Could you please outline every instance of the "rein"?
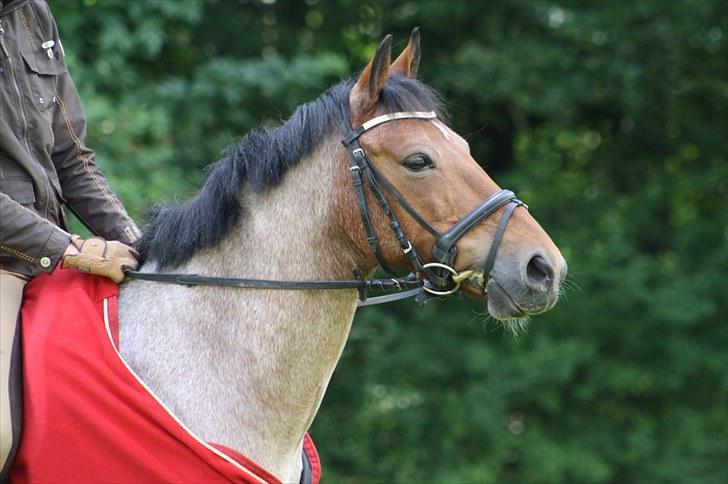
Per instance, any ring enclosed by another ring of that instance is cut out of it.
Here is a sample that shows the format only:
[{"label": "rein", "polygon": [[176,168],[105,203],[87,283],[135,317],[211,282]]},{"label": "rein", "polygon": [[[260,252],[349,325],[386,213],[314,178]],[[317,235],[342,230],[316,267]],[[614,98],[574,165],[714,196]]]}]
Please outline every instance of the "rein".
[{"label": "rein", "polygon": [[[423,285],[423,281],[412,277],[380,279],[324,280],[302,280],[298,281],[211,277],[192,274],[160,273],[153,273],[130,271],[125,274],[134,279],[189,286],[210,286],[255,289],[310,290],[355,289],[359,290],[359,307],[384,303],[415,296]],[[402,291],[394,294],[369,298],[367,296],[369,290],[384,291]],[[355,275],[360,274],[355,270]]]},{"label": "rein", "polygon": [[[393,272],[381,253],[378,235],[372,223],[364,190],[365,184],[389,220],[389,225],[401,249],[412,265],[413,272],[404,277],[365,279],[357,268],[353,269],[354,280],[302,280],[298,281],[211,277],[192,274],[166,273],[154,273],[130,271],[125,274],[133,279],[190,286],[211,286],[256,289],[311,290],[357,289],[359,293],[359,307],[390,302],[416,296],[421,304],[434,297],[444,297],[458,292],[461,284],[473,271],[468,270],[458,273],[452,266],[457,253],[456,244],[468,231],[502,207],[507,206],[499,224],[489,250],[483,270],[485,277],[489,278],[508,222],[517,206],[528,207],[509,190],[502,190],[490,196],[447,231],[441,234],[417,212],[385,177],[377,171],[358,142],[359,137],[368,130],[388,122],[403,119],[415,119],[428,120],[436,119],[436,112],[414,112],[390,113],[372,118],[347,134],[342,141],[350,155],[351,162],[350,171],[357,200],[358,210],[366,233],[368,245],[382,268],[389,274]],[[421,226],[437,239],[432,251],[432,262],[424,263],[402,229],[387,200],[382,188]],[[381,291],[397,291],[391,294],[367,298],[370,290]],[[487,278],[483,285],[484,292],[487,284]]]}]

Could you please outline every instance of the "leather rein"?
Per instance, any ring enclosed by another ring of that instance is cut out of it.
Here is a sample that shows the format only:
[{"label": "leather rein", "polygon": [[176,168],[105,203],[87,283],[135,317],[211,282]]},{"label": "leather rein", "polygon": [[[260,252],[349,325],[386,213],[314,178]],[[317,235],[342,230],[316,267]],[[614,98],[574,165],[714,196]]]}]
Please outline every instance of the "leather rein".
[{"label": "leather rein", "polygon": [[[483,270],[485,277],[490,277],[497,253],[508,222],[517,206],[528,207],[509,190],[501,190],[490,196],[443,234],[438,231],[420,215],[373,165],[358,141],[359,137],[368,130],[385,123],[402,119],[436,120],[436,112],[393,112],[372,118],[347,134],[342,141],[350,156],[351,162],[350,171],[356,195],[358,209],[367,237],[367,243],[383,270],[393,276],[389,278],[365,279],[357,267],[353,269],[354,280],[302,280],[296,281],[214,277],[176,273],[155,273],[131,271],[125,274],[134,279],[191,286],[211,286],[256,289],[311,290],[356,289],[359,293],[358,307],[385,303],[416,296],[418,302],[423,303],[431,298],[448,296],[457,292],[464,278],[464,273],[458,273],[452,266],[457,253],[456,244],[467,232],[502,207],[506,206],[490,247]],[[382,254],[378,236],[372,222],[364,190],[366,184],[375,200],[389,220],[389,225],[401,249],[412,265],[413,272],[403,277],[396,277]],[[436,238],[432,251],[432,262],[424,263],[403,230],[385,196],[385,191],[424,229]],[[391,294],[368,298],[368,291],[397,291]],[[486,279],[483,284],[484,291],[487,283]]]}]

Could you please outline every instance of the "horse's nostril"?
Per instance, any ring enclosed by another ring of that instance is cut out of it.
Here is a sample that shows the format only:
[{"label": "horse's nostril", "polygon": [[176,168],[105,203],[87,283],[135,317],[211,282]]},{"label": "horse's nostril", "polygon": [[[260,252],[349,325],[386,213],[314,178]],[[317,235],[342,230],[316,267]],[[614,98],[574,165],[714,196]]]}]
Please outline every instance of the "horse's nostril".
[{"label": "horse's nostril", "polygon": [[533,289],[545,291],[551,287],[554,276],[554,268],[548,263],[546,259],[539,255],[535,255],[531,259],[528,264],[526,269],[527,285]]}]

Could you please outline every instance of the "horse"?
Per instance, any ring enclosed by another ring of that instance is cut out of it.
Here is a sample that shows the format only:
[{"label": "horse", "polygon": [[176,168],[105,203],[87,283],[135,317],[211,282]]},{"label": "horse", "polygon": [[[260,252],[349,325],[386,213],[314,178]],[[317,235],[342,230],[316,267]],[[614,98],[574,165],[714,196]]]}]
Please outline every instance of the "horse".
[{"label": "horse", "polygon": [[[460,223],[460,228],[445,247],[450,263],[426,256],[414,271],[447,281],[444,294],[458,290],[483,303],[492,317],[508,323],[553,308],[568,268],[556,245],[511,192],[495,205],[492,198],[504,193],[471,156],[468,143],[447,126],[442,99],[433,89],[416,78],[421,56],[419,33],[416,29],[402,53],[391,62],[391,36],[386,36],[361,74],[334,85],[314,100],[298,107],[279,127],[254,129],[213,165],[200,192],[184,203],[159,208],[149,221],[139,248],[145,260],[139,273],[205,274],[221,278],[332,281],[351,280],[352,270],[365,277],[382,264],[394,271],[407,271],[415,259],[411,254],[431,254],[443,234]],[[195,436],[240,452],[284,482],[298,482],[303,470],[301,448],[346,343],[362,288],[233,289],[214,285],[197,286],[133,279],[120,285],[118,300],[119,348],[124,361]],[[365,160],[376,174],[375,180],[359,178],[359,192],[351,186],[366,169]],[[483,213],[483,199],[493,201]],[[429,290],[437,295],[439,286],[432,284]]]}]

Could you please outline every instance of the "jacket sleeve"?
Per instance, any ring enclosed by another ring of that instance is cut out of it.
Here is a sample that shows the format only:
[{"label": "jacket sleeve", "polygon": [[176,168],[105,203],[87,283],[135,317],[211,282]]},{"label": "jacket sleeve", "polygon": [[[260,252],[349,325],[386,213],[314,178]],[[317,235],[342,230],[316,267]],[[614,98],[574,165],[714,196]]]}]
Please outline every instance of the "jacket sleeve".
[{"label": "jacket sleeve", "polygon": [[52,159],[59,177],[65,203],[92,232],[109,240],[119,240],[127,244],[131,244],[137,241],[141,235],[139,230],[128,214],[94,161],[94,152],[85,145],[86,128],[86,118],[76,88],[69,74],[65,73],[58,77],[56,94],[57,111],[54,116],[53,127],[55,142],[52,154]]},{"label": "jacket sleeve", "polygon": [[2,228],[0,232],[0,249],[18,259],[33,265],[38,271],[49,272],[53,270],[70,242],[70,235],[61,229],[32,211],[27,209],[4,193],[0,192],[0,224]]}]

